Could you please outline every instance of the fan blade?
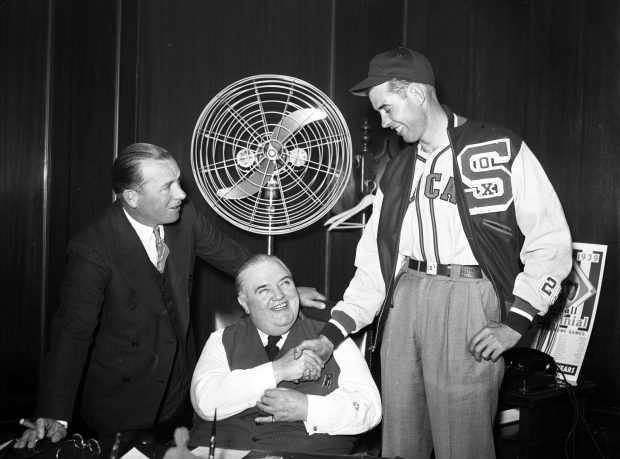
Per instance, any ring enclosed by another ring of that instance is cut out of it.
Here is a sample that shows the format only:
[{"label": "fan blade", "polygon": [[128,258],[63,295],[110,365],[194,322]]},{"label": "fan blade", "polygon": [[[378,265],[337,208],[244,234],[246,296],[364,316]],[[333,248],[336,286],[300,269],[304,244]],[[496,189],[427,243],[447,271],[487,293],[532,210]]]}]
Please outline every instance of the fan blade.
[{"label": "fan blade", "polygon": [[[327,118],[327,113],[323,110],[312,108],[308,108],[306,109],[301,109],[291,113],[284,115],[280,122],[274,129],[272,133],[271,140],[275,140],[280,144],[286,139],[294,135],[298,131],[310,122],[321,120]],[[279,150],[279,147],[272,145]]]},{"label": "fan blade", "polygon": [[[327,117],[327,113],[319,109],[310,108],[306,109],[301,109],[283,116],[279,124],[274,129],[271,136],[271,146],[278,152],[281,150],[283,141],[292,136],[310,122],[321,120]],[[275,160],[269,159],[265,159],[258,169],[252,173],[249,177],[231,187],[217,190],[217,196],[227,199],[241,199],[256,194],[261,187],[262,184],[267,182],[275,168]]]},{"label": "fan blade", "polygon": [[246,178],[241,182],[236,184],[231,187],[217,190],[217,195],[225,199],[241,199],[256,194],[261,187],[262,184],[267,183],[275,168],[275,161],[265,158],[258,169],[253,172],[250,176]]}]

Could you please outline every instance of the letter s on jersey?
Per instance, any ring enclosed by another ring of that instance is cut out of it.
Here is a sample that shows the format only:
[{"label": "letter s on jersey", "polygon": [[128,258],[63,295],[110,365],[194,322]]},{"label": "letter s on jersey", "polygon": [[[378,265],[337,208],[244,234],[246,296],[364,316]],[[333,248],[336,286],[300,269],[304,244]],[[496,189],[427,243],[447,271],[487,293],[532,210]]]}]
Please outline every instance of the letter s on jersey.
[{"label": "letter s on jersey", "polygon": [[457,158],[461,172],[462,180],[466,187],[464,192],[472,194],[468,198],[471,215],[503,211],[509,207],[513,200],[511,180],[511,171],[506,166],[511,158],[511,148],[509,139],[499,139],[493,141],[469,145],[460,152]]}]

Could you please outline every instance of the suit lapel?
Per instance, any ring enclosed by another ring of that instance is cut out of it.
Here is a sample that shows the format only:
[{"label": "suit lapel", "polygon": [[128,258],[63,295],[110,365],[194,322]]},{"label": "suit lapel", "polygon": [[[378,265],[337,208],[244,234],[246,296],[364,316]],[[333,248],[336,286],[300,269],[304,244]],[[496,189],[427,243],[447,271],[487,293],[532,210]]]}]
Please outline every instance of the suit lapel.
[{"label": "suit lapel", "polygon": [[124,214],[121,204],[118,200],[113,206],[110,217],[112,238],[115,259],[119,270],[144,303],[148,307],[158,316],[163,319],[168,316],[162,313],[165,309],[159,284],[155,270],[137,234]]},{"label": "suit lapel", "polygon": [[167,271],[174,293],[175,300],[177,308],[177,319],[184,333],[188,331],[190,314],[189,305],[189,298],[190,292],[188,291],[189,281],[189,271],[191,267],[194,254],[192,253],[190,241],[191,239],[185,232],[190,231],[178,222],[177,223],[165,226],[165,240],[170,250],[170,253],[167,260]]}]

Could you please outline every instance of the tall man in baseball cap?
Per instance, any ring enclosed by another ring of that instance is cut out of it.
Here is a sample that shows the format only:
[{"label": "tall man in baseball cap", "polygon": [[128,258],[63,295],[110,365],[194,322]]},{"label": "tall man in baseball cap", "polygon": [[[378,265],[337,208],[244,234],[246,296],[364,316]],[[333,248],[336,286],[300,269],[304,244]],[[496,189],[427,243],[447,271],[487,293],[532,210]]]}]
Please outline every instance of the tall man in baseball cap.
[{"label": "tall man in baseball cap", "polygon": [[401,47],[381,53],[371,60],[367,77],[349,90],[356,95],[367,96],[385,128],[394,130],[408,145],[405,151],[393,158],[385,168],[373,207],[373,212],[357,248],[355,274],[342,299],[332,311],[332,318],[317,339],[301,343],[296,350],[312,349],[324,359],[348,335],[375,321],[377,334],[370,348],[380,350],[383,411],[382,455],[428,459],[434,448],[435,458],[495,458],[492,429],[498,403],[498,393],[505,369],[501,354],[515,345],[537,315],[544,315],[559,293],[560,285],[571,269],[571,236],[558,197],[536,158],[521,137],[503,126],[465,119],[438,102],[435,87],[435,76],[428,58],[416,51]]}]

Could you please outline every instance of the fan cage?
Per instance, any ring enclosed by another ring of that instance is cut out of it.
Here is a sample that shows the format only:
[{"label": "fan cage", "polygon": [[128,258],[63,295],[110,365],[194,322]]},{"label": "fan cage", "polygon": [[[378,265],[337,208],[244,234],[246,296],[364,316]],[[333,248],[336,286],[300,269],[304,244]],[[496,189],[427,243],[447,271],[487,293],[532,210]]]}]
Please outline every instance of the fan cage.
[{"label": "fan cage", "polygon": [[[322,92],[308,83],[296,78],[279,75],[260,75],[244,79],[230,85],[217,94],[204,109],[196,124],[192,139],[191,158],[194,177],[205,200],[220,216],[234,225],[254,233],[272,235],[289,233],[307,227],[325,215],[339,200],[349,180],[351,171],[352,151],[350,134],[344,119],[334,103]],[[323,118],[306,122],[298,129],[292,129],[283,119],[288,115],[299,115],[299,109],[322,114]],[[229,199],[226,190],[234,189],[245,181],[257,192],[248,192],[238,199]],[[267,152],[274,144],[277,148],[277,156],[269,157]],[[267,170],[265,161],[271,161]]]}]

